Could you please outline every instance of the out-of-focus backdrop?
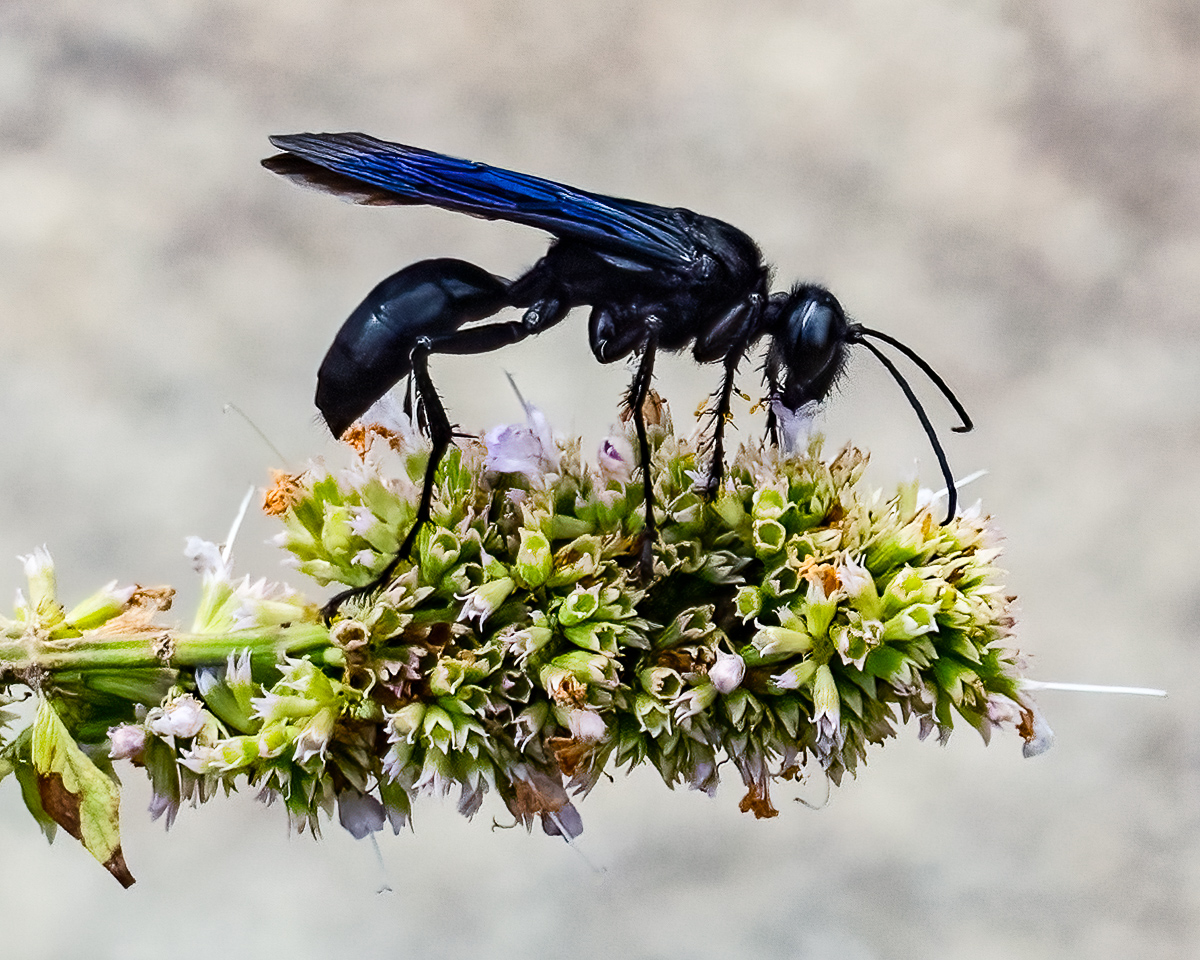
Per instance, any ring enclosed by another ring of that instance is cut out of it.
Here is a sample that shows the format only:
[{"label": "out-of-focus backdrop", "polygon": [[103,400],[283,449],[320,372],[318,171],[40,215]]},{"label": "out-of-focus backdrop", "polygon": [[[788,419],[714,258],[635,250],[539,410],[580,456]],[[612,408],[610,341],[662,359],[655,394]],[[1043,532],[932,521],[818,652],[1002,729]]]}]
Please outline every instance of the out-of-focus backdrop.
[{"label": "out-of-focus backdrop", "polygon": [[[582,805],[586,831],[577,851],[552,838],[490,828],[497,802],[469,824],[439,801],[418,805],[415,834],[380,838],[381,858],[333,824],[321,842],[287,836],[284,813],[241,796],[183,812],[170,834],[149,823],[141,774],[127,775],[123,849],[140,882],[126,893],[69,837],[47,848],[10,781],[0,784],[0,942],[7,957],[360,956],[490,957],[1175,958],[1200,952],[1199,518],[1200,424],[1200,9],[1186,0],[740,2],[199,0],[3,0],[0,22],[0,587],[9,596],[23,581],[16,555],[48,543],[67,599],[114,579],[178,585],[183,619],[197,592],[181,548],[188,533],[221,539],[245,490],[275,467],[336,454],[311,405],[316,368],[339,323],[374,283],[414,259],[454,255],[514,276],[545,249],[539,232],[423,209],[363,209],[298,189],[258,168],[271,132],[359,130],[658,204],[685,206],[733,222],[758,240],[785,284],[802,277],[830,285],[855,316],[912,344],[953,384],[978,423],[974,435],[950,435],[951,415],[918,377],[957,474],[990,471],[965,494],[997,516],[1022,613],[1020,639],[1039,678],[1168,687],[1169,701],[1043,693],[1039,700],[1059,739],[1050,754],[1025,762],[1012,736],[985,747],[968,727],[941,750],[908,727],[818,812],[787,802],[777,820],[757,822],[737,812],[737,782],[713,799],[668,791],[649,773],[604,783]],[[492,356],[435,359],[434,373],[455,419],[469,431],[520,418],[506,370],[561,430],[599,440],[613,419],[628,371],[591,360],[582,315],[534,341]],[[859,354],[823,422],[832,446],[851,439],[873,452],[871,477],[881,486],[911,475],[942,485],[920,426],[882,367]],[[719,375],[676,357],[660,363],[659,388],[684,423]],[[237,555],[242,572],[281,576],[265,518],[244,530]],[[237,404],[281,452],[281,459],[225,404]],[[755,438],[761,426],[741,406],[740,437]]]}]

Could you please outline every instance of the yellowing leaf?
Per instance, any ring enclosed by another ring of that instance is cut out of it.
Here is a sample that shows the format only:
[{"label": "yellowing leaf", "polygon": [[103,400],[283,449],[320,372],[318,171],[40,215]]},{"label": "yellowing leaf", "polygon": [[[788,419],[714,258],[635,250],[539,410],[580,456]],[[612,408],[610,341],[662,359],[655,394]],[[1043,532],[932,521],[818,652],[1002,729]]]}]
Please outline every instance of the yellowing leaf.
[{"label": "yellowing leaf", "polygon": [[36,774],[38,790],[44,811],[69,833],[81,841],[87,850],[113,874],[125,888],[135,881],[125,863],[120,847],[118,819],[119,793],[113,781],[98,768],[77,745],[49,701],[43,698],[39,704],[32,732],[31,757]]}]

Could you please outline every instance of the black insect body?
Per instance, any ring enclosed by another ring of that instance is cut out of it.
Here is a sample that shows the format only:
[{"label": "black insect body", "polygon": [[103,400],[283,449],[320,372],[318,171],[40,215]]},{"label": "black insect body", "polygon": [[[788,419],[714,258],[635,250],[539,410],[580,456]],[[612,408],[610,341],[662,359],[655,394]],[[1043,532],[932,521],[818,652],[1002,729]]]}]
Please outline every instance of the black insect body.
[{"label": "black insect body", "polygon": [[[768,430],[776,440],[775,402],[790,411],[824,399],[843,368],[846,344],[862,343],[884,363],[914,408],[932,444],[947,484],[950,519],[956,511],[956,491],[946,458],[926,413],[898,369],[867,337],[891,344],[915,362],[944,394],[962,420],[958,432],[971,429],[969,416],[940,377],[912,350],[887,335],[848,321],[837,299],[821,286],[802,284],[788,292],[768,293],[769,272],[754,241],[730,224],[691,212],[589,193],[547,180],[352,133],[272,136],[271,143],[285,152],[262,161],[268,170],[362,204],[427,204],[484,218],[506,220],[545,230],[556,238],[545,255],[526,273],[509,282],[459,259],[432,259],[415,263],[381,282],[343,324],[318,373],[317,405],[334,434],[339,435],[400,379],[408,375],[423,407],[432,447],[417,515],[397,558],[407,556],[429,511],[435,470],[454,434],[428,371],[428,355],[485,353],[524,339],[561,322],[574,307],[590,306],[588,337],[592,352],[602,364],[641,354],[627,398],[636,427],[645,497],[645,530],[640,557],[643,572],[649,570],[655,532],[649,449],[643,412],[657,352],[690,349],[698,363],[722,363],[725,372],[712,409],[712,452],[705,487],[710,496],[718,489],[724,468],[724,434],[737,367],[748,350],[765,336],[769,342],[764,370],[769,405]],[[519,320],[482,322],[508,306],[524,310]]]}]

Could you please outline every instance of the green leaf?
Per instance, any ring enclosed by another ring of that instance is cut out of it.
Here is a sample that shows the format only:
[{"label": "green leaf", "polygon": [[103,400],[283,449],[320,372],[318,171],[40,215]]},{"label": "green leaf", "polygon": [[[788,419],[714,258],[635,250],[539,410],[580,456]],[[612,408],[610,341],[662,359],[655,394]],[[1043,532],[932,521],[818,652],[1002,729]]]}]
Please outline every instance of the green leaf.
[{"label": "green leaf", "polygon": [[73,836],[127,888],[134,882],[121,853],[118,822],[119,793],[115,784],[86,756],[73,739],[50,702],[43,698],[39,704],[32,730],[31,757],[42,807],[48,815]]}]

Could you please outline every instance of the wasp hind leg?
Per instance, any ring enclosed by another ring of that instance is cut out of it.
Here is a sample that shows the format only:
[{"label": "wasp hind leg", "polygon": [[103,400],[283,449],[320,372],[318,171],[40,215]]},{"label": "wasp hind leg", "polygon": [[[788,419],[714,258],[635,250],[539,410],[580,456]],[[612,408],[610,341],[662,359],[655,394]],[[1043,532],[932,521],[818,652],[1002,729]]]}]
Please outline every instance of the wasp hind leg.
[{"label": "wasp hind leg", "polygon": [[634,421],[638,443],[644,495],[644,526],[638,549],[638,568],[640,579],[644,582],[649,582],[653,569],[653,550],[657,532],[654,511],[653,479],[651,471],[651,452],[647,433],[644,408],[650,389],[657,343],[657,338],[652,332],[643,344],[641,360],[627,397]]},{"label": "wasp hind leg", "polygon": [[431,348],[428,340],[421,340],[413,350],[411,357],[413,383],[415,387],[431,445],[415,519],[397,553],[377,576],[368,584],[342,591],[329,600],[322,609],[324,619],[329,622],[344,603],[352,599],[378,592],[389,584],[400,562],[410,557],[421,528],[430,518],[433,491],[438,467],[454,436],[453,428],[428,371],[428,358]]}]

